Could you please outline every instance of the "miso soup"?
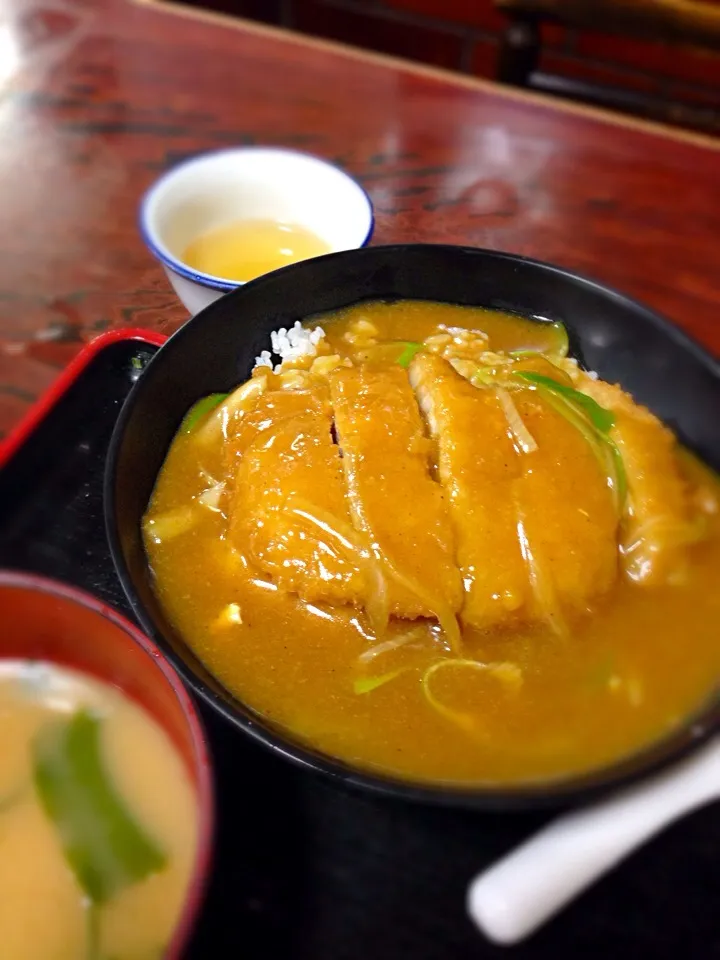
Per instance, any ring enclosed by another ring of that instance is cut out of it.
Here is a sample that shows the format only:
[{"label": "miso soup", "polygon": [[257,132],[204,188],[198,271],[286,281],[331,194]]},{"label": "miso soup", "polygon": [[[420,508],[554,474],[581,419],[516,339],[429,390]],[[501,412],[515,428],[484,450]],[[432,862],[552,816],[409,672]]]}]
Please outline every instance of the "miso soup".
[{"label": "miso soup", "polygon": [[198,833],[196,796],[183,762],[163,729],[144,709],[117,689],[82,673],[41,662],[0,659],[0,955],[7,960],[156,960],[163,957],[182,909],[193,867]]}]

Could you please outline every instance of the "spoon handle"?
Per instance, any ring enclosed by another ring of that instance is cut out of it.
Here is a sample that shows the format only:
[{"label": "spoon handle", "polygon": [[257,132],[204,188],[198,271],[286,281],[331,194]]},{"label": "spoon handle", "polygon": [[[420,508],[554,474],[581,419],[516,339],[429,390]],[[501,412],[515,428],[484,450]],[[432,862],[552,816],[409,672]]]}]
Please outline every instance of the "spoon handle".
[{"label": "spoon handle", "polygon": [[518,942],[541,925],[590,884],[654,834],[677,818],[720,794],[720,739],[716,738],[677,766],[618,793],[613,797],[559,818],[527,842],[473,880],[469,888],[467,905],[470,916],[490,939],[503,945]]}]

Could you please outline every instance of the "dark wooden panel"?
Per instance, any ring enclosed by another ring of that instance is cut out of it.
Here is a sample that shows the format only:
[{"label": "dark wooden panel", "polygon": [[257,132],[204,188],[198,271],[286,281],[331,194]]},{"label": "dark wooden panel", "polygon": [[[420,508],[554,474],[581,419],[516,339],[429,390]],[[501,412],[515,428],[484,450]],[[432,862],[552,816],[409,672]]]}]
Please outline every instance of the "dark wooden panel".
[{"label": "dark wooden panel", "polygon": [[239,17],[244,17],[272,24],[281,24],[287,4],[282,0],[201,0],[178,0],[192,7],[199,7]]},{"label": "dark wooden panel", "polygon": [[720,48],[720,6],[713,0],[496,0],[497,6],[505,11],[554,16],[560,21],[592,29],[603,23],[610,32],[626,33],[645,38],[689,43]]},{"label": "dark wooden panel", "polygon": [[502,13],[497,10],[492,0],[379,0],[382,4],[388,7],[407,11],[429,17],[466,24],[492,33],[499,33],[505,27],[506,19]]},{"label": "dark wooden panel", "polygon": [[427,24],[393,19],[383,15],[385,11],[370,4],[356,5],[348,8],[319,0],[292,0],[291,11],[291,25],[297,29],[315,35],[329,38],[362,47],[452,69],[460,69],[464,47],[464,38],[452,31],[448,31],[443,24]]},{"label": "dark wooden panel", "polygon": [[718,26],[717,51],[673,46],[666,43],[650,42],[615,36],[590,30],[582,32],[578,37],[577,50],[582,57],[643,69],[659,77],[673,77],[681,80],[698,82],[716,90],[716,105],[720,106],[720,12]]}]

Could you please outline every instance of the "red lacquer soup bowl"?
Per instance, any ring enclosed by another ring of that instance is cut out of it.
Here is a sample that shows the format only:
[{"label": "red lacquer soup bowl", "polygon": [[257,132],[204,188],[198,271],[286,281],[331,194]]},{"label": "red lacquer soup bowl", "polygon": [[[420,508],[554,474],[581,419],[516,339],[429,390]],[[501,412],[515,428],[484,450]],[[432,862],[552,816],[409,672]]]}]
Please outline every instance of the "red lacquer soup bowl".
[{"label": "red lacquer soup bowl", "polygon": [[206,739],[195,708],[179,677],[160,652],[142,633],[116,612],[87,593],[39,576],[0,570],[0,658],[45,660],[82,671],[118,688],[145,708],[167,733],[185,763],[196,792],[198,824],[195,861],[182,910],[164,960],[179,960],[186,945],[201,902],[209,867],[213,826],[213,788]]}]

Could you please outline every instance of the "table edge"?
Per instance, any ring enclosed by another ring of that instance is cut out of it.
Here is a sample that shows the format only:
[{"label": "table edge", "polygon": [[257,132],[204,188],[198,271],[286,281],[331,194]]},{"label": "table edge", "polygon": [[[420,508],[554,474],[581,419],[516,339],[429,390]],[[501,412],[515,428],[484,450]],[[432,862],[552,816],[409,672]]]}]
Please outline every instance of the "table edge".
[{"label": "table edge", "polygon": [[622,114],[606,109],[559,99],[536,91],[518,89],[490,80],[416,62],[399,57],[367,50],[342,42],[301,34],[284,27],[266,24],[215,11],[190,7],[177,0],[126,0],[134,5],[151,9],[156,13],[203,21],[223,27],[329,52],[427,78],[466,89],[482,90],[504,99],[528,103],[575,115],[606,124],[628,128],[654,136],[720,152],[720,138]]}]

